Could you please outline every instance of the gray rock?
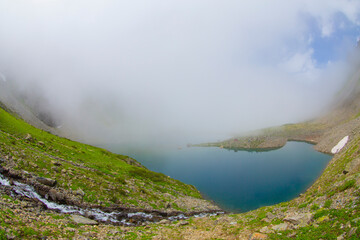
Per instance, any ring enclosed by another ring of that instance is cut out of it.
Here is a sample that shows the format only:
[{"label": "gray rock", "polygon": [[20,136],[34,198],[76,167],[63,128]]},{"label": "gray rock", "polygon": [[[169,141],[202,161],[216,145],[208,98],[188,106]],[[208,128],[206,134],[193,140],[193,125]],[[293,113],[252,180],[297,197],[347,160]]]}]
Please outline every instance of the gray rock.
[{"label": "gray rock", "polygon": [[53,187],[57,184],[57,181],[49,178],[38,177],[37,180],[38,182],[48,186]]},{"label": "gray rock", "polygon": [[78,215],[72,215],[71,218],[75,223],[80,224],[92,225],[96,225],[99,223],[95,221],[85,217]]},{"label": "gray rock", "polygon": [[260,229],[260,233],[268,233],[273,232],[268,228],[270,227],[266,226]]},{"label": "gray rock", "polygon": [[65,195],[59,192],[58,192],[54,189],[50,189],[49,193],[48,191],[48,197],[49,195],[50,199],[56,202],[65,202]]},{"label": "gray rock", "polygon": [[85,192],[80,188],[76,190],[76,194],[81,196],[82,198],[85,194]]},{"label": "gray rock", "polygon": [[163,220],[159,221],[159,224],[169,224],[172,222],[170,220],[166,219],[161,219]]},{"label": "gray rock", "polygon": [[287,222],[283,223],[273,226],[272,229],[276,231],[286,231],[289,227],[289,223],[285,223]]},{"label": "gray rock", "polygon": [[313,218],[313,214],[309,213],[303,213],[299,214],[295,214],[291,216],[287,216],[287,217],[283,219],[285,221],[295,225],[305,226],[309,224],[312,220]]},{"label": "gray rock", "polygon": [[270,220],[270,221],[274,219],[276,217],[273,213],[269,212],[267,213],[266,214],[266,218]]},{"label": "gray rock", "polygon": [[188,222],[184,220],[180,220],[175,226],[178,226],[176,227],[181,226],[188,225],[189,223]]}]

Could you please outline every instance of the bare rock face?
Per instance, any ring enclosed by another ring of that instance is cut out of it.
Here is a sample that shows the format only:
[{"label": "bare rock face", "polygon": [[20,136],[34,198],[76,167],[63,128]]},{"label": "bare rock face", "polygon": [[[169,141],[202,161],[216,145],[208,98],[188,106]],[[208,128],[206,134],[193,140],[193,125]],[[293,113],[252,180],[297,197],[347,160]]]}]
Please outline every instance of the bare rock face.
[{"label": "bare rock face", "polygon": [[71,218],[74,222],[78,224],[92,225],[96,225],[99,223],[95,221],[85,217],[78,215],[72,215]]}]

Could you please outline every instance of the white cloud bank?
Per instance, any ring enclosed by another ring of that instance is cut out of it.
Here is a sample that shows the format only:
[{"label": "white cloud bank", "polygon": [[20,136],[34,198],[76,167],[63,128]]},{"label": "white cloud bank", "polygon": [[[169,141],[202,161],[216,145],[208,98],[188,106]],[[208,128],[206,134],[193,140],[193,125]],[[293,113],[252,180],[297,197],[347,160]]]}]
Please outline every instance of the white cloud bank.
[{"label": "white cloud bank", "polygon": [[217,1],[208,0],[190,1],[135,0],[131,1],[99,0],[0,0],[0,70],[9,80],[18,82],[22,91],[41,94],[53,115],[62,122],[63,126],[78,136],[100,141],[138,142],[158,139],[168,141],[179,136],[184,141],[204,141],[251,129],[306,119],[321,109],[344,79],[344,62],[340,61],[321,68],[317,64],[311,45],[314,23],[325,38],[336,33],[338,25],[334,25],[334,20],[339,14],[354,26],[359,25],[360,1],[331,0]]}]

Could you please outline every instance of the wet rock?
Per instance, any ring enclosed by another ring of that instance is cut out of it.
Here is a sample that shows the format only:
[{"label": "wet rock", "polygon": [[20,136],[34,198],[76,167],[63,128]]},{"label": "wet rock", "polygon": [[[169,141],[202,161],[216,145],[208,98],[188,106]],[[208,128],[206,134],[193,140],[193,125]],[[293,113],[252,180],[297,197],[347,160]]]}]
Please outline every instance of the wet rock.
[{"label": "wet rock", "polygon": [[57,181],[49,178],[39,177],[36,180],[40,183],[41,183],[48,186],[53,187],[57,184]]},{"label": "wet rock", "polygon": [[95,221],[85,217],[78,215],[72,215],[71,218],[74,222],[78,224],[92,225],[96,225],[99,223]]},{"label": "wet rock", "polygon": [[260,233],[254,233],[249,236],[249,240],[260,240],[267,239],[267,235]]},{"label": "wet rock", "polygon": [[65,195],[62,193],[58,192],[54,189],[51,189],[48,193],[48,197],[49,195],[50,199],[56,202],[65,203]]},{"label": "wet rock", "polygon": [[295,225],[305,226],[309,224],[312,220],[313,218],[313,214],[309,213],[300,213],[302,214],[297,214],[291,215],[283,219],[285,221]]},{"label": "wet rock", "polygon": [[287,222],[283,223],[273,226],[272,229],[276,231],[286,231],[289,227],[289,223],[285,223]]}]

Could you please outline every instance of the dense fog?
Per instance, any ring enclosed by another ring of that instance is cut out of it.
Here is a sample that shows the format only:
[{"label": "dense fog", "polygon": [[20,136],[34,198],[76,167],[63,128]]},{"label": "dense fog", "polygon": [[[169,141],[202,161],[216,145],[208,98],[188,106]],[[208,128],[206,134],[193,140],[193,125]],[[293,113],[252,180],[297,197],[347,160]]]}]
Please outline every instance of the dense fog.
[{"label": "dense fog", "polygon": [[[360,1],[322,0],[229,1],[198,0],[171,1],[59,0],[0,0],[0,79],[4,86],[11,85],[13,90],[25,99],[25,103],[50,116],[65,135],[90,143],[101,144],[135,144],[170,143],[180,144],[219,140],[243,132],[264,127],[307,120],[323,112],[328,107],[332,97],[341,87],[350,74],[349,55],[354,50],[357,39],[346,32],[359,30]],[[335,37],[338,43],[327,50],[335,54],[327,60],[316,53],[325,50],[313,43],[330,40]]]}]

